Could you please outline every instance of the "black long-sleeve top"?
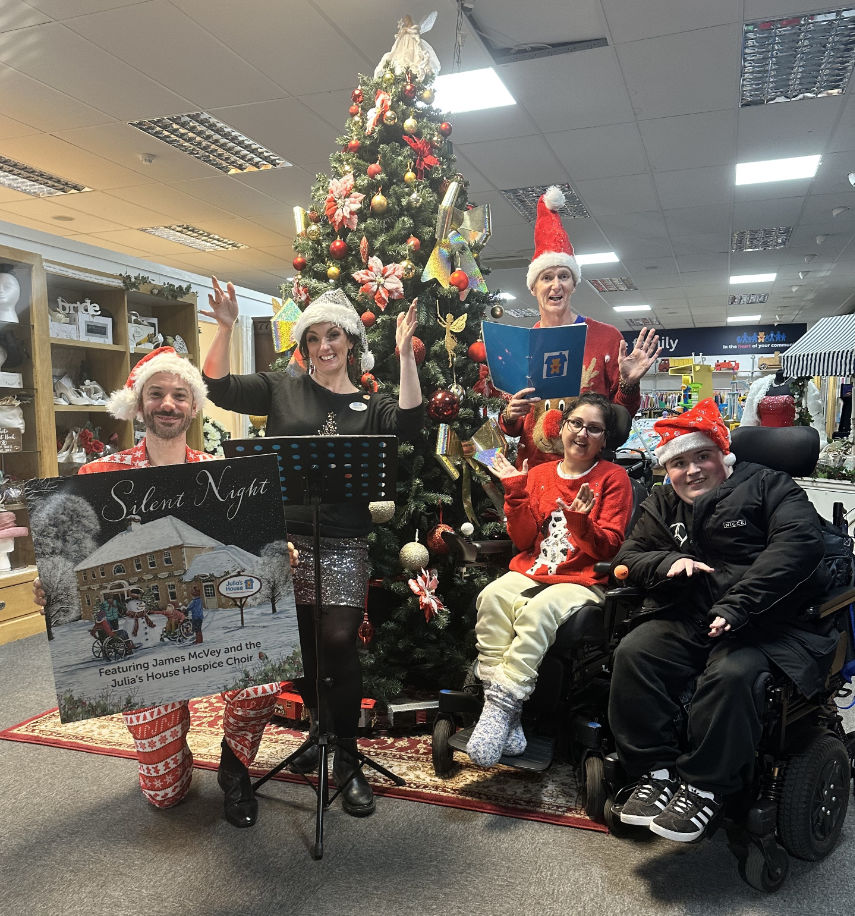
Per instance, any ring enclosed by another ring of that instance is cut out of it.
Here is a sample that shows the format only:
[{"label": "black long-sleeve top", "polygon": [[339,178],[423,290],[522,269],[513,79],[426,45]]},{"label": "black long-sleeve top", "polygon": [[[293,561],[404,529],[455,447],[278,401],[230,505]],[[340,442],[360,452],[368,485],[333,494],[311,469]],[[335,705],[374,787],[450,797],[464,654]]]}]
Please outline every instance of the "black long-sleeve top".
[{"label": "black long-sleeve top", "polygon": [[[294,376],[283,372],[261,372],[247,375],[228,375],[219,379],[204,377],[211,401],[219,407],[246,414],[267,416],[266,435],[273,436],[353,435],[394,435],[401,439],[413,439],[423,426],[423,405],[408,409],[400,409],[395,398],[387,394],[355,392],[342,394],[329,391],[306,374]],[[320,536],[329,537],[362,537],[370,531],[371,520],[367,502],[353,502],[346,505],[320,505]],[[285,511],[289,533],[311,534],[311,507],[286,503]]]}]

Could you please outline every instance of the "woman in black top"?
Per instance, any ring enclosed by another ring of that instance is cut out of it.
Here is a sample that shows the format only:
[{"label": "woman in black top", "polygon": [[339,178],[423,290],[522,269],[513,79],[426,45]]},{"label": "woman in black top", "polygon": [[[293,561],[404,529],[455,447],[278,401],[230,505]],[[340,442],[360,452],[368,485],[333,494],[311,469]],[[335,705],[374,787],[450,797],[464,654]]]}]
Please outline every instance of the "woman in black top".
[{"label": "woman in black top", "polygon": [[[389,434],[412,439],[423,425],[422,397],[412,344],[416,323],[415,302],[397,318],[396,341],[400,358],[400,386],[397,401],[388,394],[368,394],[358,387],[354,379],[374,366],[360,315],[341,290],[330,290],[309,304],[291,331],[309,370],[307,374],[295,376],[282,372],[263,372],[238,376],[230,375],[231,334],[239,312],[233,285],[229,283],[224,290],[213,277],[213,294],[208,296],[210,310],[201,312],[217,321],[218,329],[204,364],[204,374],[211,401],[223,408],[254,415],[266,415],[268,436]],[[357,650],[357,632],[363,612],[369,569],[366,537],[372,525],[367,503],[320,506],[321,565],[320,678],[333,680],[324,693],[330,705],[324,708],[324,727],[338,737],[332,777],[339,787],[352,775],[363,682]],[[310,507],[286,506],[288,535],[300,552],[300,563],[293,575],[304,670],[305,699],[315,728],[318,716],[314,686],[318,672],[314,626],[314,566]],[[373,813],[375,803],[370,787],[358,769],[342,793],[344,810],[358,816]],[[312,747],[293,762],[291,767],[306,773],[317,766],[317,747]]]}]

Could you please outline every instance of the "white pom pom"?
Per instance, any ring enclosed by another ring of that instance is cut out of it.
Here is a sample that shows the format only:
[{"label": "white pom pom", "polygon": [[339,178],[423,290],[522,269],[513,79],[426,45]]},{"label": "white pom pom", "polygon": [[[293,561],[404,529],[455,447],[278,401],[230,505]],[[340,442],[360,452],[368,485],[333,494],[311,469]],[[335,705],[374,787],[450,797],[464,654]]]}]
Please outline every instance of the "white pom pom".
[{"label": "white pom pom", "polygon": [[474,525],[470,522],[464,522],[460,527],[460,533],[466,537],[470,537],[474,532]]},{"label": "white pom pom", "polygon": [[363,372],[369,372],[373,368],[375,363],[373,355],[371,352],[366,350],[362,353],[360,362],[361,368]]},{"label": "white pom pom", "polygon": [[566,198],[564,194],[558,186],[550,186],[543,195],[544,202],[547,208],[554,211],[565,205]]}]

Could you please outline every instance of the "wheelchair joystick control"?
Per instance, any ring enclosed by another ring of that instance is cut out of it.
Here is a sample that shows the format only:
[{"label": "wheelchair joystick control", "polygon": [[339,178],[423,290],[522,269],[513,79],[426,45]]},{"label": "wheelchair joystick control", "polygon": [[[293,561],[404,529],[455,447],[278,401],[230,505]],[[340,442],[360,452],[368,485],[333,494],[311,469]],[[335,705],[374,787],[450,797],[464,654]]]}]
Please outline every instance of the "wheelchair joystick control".
[{"label": "wheelchair joystick control", "polygon": [[629,573],[628,567],[624,564],[619,564],[614,568],[613,573],[614,577],[619,580],[624,580],[628,577]]}]

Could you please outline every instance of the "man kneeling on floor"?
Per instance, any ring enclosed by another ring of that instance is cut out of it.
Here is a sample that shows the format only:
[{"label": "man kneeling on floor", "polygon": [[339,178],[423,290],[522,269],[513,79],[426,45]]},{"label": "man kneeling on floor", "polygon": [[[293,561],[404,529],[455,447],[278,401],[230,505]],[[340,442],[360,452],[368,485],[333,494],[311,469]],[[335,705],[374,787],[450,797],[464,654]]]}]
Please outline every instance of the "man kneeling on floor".
[{"label": "man kneeling on floor", "polygon": [[[671,485],[656,487],[642,505],[639,519],[614,561],[629,567],[629,582],[650,589],[645,607],[654,610],[619,643],[614,660],[609,715],[619,757],[629,779],[638,783],[619,815],[624,823],[643,826],[668,839],[684,842],[700,840],[727,798],[751,782],[762,722],[751,689],[764,671],[783,671],[808,698],[822,689],[838,638],[828,622],[799,620],[799,610],[827,585],[819,520],[805,493],[788,475],[748,461],[734,466],[729,433],[712,398],[681,415],[657,422],[653,428],[662,438],[655,454],[670,476]],[[680,706],[695,681],[687,715],[686,746],[680,746]]]}]

